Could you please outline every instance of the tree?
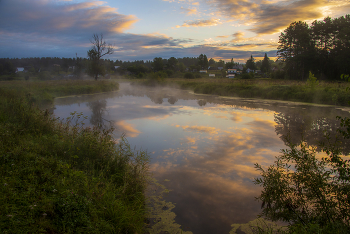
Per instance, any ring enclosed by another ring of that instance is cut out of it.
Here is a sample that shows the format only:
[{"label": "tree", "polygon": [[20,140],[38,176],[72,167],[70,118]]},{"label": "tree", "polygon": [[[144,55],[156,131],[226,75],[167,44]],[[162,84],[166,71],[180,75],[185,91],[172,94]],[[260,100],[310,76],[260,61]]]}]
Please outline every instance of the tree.
[{"label": "tree", "polygon": [[206,69],[204,70],[208,69],[208,60],[206,55],[201,54],[200,56],[199,54],[198,61],[198,65],[199,65],[201,69]]},{"label": "tree", "polygon": [[103,39],[103,34],[97,35],[99,34],[94,34],[92,38],[91,42],[93,45],[92,49],[90,49],[87,53],[90,61],[89,72],[92,76],[94,76],[95,80],[97,80],[99,74],[104,75],[105,70],[101,61],[101,58],[106,55],[111,54],[113,53],[113,49],[111,45],[106,43]]},{"label": "tree", "polygon": [[161,57],[155,57],[153,61],[153,67],[154,71],[162,71],[164,67],[163,60]]},{"label": "tree", "polygon": [[208,62],[208,65],[211,66],[215,66],[215,62],[216,63],[214,59],[212,58],[210,58]]},{"label": "tree", "polygon": [[225,66],[226,69],[233,69],[234,65],[235,67],[235,61],[234,63],[233,58],[231,58],[231,61],[226,63]]},{"label": "tree", "polygon": [[251,54],[250,60],[249,58],[246,63],[246,68],[248,68],[252,70],[256,70],[256,67],[255,60]]},{"label": "tree", "polygon": [[175,57],[171,57],[168,59],[168,63],[167,66],[168,64],[168,69],[172,70],[174,71],[178,62],[178,61]]},{"label": "tree", "polygon": [[289,27],[282,32],[279,38],[279,43],[278,50],[277,54],[280,59],[286,62],[286,71],[290,78],[295,79],[300,79],[304,80],[304,78],[310,70],[314,70],[312,65],[316,64],[315,60],[315,48],[314,43],[311,39],[311,31],[307,23],[299,21],[291,23]]},{"label": "tree", "polygon": [[269,57],[268,59],[266,52],[265,55],[261,65],[260,70],[264,73],[270,72],[270,64]]}]

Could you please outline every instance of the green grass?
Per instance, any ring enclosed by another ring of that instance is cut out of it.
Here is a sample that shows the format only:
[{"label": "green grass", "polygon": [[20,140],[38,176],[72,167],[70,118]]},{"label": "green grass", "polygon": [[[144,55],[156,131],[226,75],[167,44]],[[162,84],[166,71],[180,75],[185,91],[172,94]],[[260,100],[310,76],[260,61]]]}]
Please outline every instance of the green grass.
[{"label": "green grass", "polygon": [[16,81],[0,81],[0,88],[3,90],[15,90],[18,94],[23,95],[30,96],[29,100],[39,105],[46,104],[51,104],[56,97],[72,95],[89,94],[102,92],[106,92],[118,90],[119,85],[116,81],[110,80],[77,80],[79,81],[71,80],[66,80],[44,81],[27,81],[20,80]]},{"label": "green grass", "polygon": [[[145,152],[135,152],[131,150],[129,145],[124,138],[117,145],[111,134],[113,129],[102,130],[95,128],[84,128],[82,121],[85,117],[74,112],[65,124],[51,117],[47,111],[42,111],[34,106],[32,98],[40,91],[47,89],[49,96],[73,94],[72,88],[63,82],[43,83],[31,83],[29,87],[24,83],[16,84],[10,82],[1,86],[0,95],[0,227],[1,233],[142,233],[145,227],[146,208],[145,191],[147,183],[149,158]],[[93,87],[87,82],[83,92],[101,90]],[[33,96],[26,95],[29,89],[33,92]]]},{"label": "green grass", "polygon": [[[326,82],[321,82],[317,85],[311,86],[306,82],[286,80],[258,79],[241,80],[239,79],[214,78],[188,79],[179,78],[177,79],[167,79],[157,85],[166,86],[171,86],[192,90],[196,93],[247,98],[257,98],[301,102],[323,104],[334,105],[349,106],[350,94],[347,90],[350,86],[349,82],[332,83]],[[133,82],[145,85],[154,86],[155,84],[146,80],[133,80]]]}]

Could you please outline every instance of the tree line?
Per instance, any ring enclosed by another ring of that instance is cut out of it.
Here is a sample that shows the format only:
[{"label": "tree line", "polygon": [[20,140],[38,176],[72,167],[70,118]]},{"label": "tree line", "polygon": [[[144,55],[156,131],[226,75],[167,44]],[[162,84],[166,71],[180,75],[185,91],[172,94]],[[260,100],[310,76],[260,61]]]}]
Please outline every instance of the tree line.
[{"label": "tree line", "polygon": [[305,22],[300,21],[291,23],[281,34],[279,38],[279,43],[277,55],[279,59],[285,63],[284,71],[286,77],[290,79],[303,80],[307,77],[309,71],[321,78],[331,80],[335,80],[340,79],[341,74],[350,74],[350,15],[333,18],[327,17],[320,21],[316,20],[309,25]]}]

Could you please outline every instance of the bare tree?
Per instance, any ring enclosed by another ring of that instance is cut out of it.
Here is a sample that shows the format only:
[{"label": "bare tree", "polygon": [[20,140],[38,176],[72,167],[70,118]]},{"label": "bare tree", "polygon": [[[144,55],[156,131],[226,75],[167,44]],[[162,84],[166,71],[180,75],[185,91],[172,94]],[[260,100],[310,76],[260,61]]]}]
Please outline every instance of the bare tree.
[{"label": "bare tree", "polygon": [[106,43],[103,39],[103,34],[101,33],[100,35],[96,34],[94,34],[91,40],[91,42],[93,45],[92,49],[91,49],[87,52],[89,57],[90,61],[89,73],[96,78],[94,79],[97,80],[99,74],[104,75],[105,71],[105,70],[100,60],[105,55],[111,54],[113,53],[113,49],[112,45]]}]

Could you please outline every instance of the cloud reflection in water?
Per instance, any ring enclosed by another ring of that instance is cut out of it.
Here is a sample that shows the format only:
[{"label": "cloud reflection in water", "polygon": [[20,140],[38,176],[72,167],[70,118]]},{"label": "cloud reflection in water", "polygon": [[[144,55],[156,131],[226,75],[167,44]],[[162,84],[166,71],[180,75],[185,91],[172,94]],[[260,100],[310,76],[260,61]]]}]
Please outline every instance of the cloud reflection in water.
[{"label": "cloud reflection in water", "polygon": [[[275,158],[285,146],[282,137],[289,132],[299,132],[299,127],[305,119],[312,122],[314,117],[307,118],[312,113],[317,114],[318,118],[322,118],[322,110],[309,112],[302,109],[279,107],[281,105],[265,105],[267,109],[263,109],[258,101],[223,100],[210,96],[193,95],[183,91],[172,89],[148,92],[146,88],[142,88],[133,93],[131,87],[123,84],[119,93],[98,95],[81,99],[80,103],[92,103],[91,99],[100,97],[105,100],[104,112],[94,110],[101,118],[110,120],[116,128],[116,138],[125,133],[131,146],[135,146],[149,152],[151,157],[151,169],[154,177],[160,181],[170,180],[164,183],[167,188],[172,190],[166,199],[176,204],[173,211],[177,214],[176,222],[182,225],[183,229],[198,233],[228,233],[232,223],[245,223],[256,218],[261,206],[254,199],[261,190],[251,182],[258,174],[254,167],[254,162],[266,166],[271,165]],[[93,106],[88,104],[84,105],[79,104],[61,105],[57,102],[55,114],[62,117],[71,111],[83,111],[85,116],[93,114],[86,106]],[[323,110],[327,114],[332,113],[331,119],[340,113]],[[205,105],[199,105],[197,100],[205,100]],[[292,118],[294,111],[299,111],[295,115],[301,118]],[[175,101],[167,102],[171,97],[177,97]],[[308,123],[309,128],[318,125]],[[311,138],[314,142],[316,137]]]}]

